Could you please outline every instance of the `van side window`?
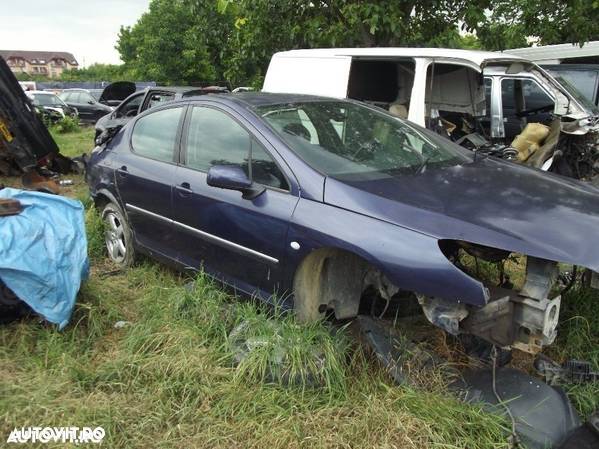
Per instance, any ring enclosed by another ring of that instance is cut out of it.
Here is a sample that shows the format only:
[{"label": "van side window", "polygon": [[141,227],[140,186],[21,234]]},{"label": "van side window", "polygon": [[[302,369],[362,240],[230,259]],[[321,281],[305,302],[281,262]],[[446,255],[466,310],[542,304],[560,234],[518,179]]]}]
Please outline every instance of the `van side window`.
[{"label": "van side window", "polygon": [[374,104],[387,110],[401,118],[406,118],[414,80],[415,63],[411,60],[399,61],[382,61],[353,59],[350,71],[347,97]]}]

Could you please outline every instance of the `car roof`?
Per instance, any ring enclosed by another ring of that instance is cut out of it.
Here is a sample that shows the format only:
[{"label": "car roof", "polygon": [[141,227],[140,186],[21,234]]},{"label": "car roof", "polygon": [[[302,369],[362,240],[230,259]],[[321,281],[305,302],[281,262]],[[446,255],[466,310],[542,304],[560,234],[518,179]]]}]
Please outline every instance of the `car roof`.
[{"label": "car roof", "polygon": [[47,91],[35,90],[33,91],[26,91],[27,94],[40,94],[53,95],[57,95],[53,92]]},{"label": "car roof", "polygon": [[485,62],[512,60],[523,60],[523,58],[514,55],[496,52],[441,48],[421,48],[399,47],[375,47],[371,48],[336,48],[304,49],[292,50],[275,53],[276,57],[340,57],[344,56],[357,57],[404,57],[406,58],[423,57],[454,58],[468,61],[480,65]]},{"label": "car roof", "polygon": [[148,86],[147,91],[156,91],[154,90],[162,91],[178,93],[183,93],[192,90],[199,90],[202,88],[190,86],[155,86],[153,87],[149,87]]},{"label": "car roof", "polygon": [[302,102],[324,101],[345,102],[349,102],[346,100],[319,96],[287,93],[251,92],[241,92],[240,93],[210,94],[185,97],[185,101],[196,99],[215,101],[222,103],[232,102],[246,107],[253,108],[268,105]]}]

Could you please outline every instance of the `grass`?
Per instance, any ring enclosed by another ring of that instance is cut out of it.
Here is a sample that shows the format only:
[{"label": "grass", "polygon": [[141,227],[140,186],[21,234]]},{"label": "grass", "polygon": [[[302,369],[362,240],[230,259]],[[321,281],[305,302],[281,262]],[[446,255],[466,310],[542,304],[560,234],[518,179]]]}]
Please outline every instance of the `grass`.
[{"label": "grass", "polygon": [[[88,209],[86,218],[92,269],[91,277],[82,288],[71,323],[63,332],[33,318],[0,328],[0,440],[15,426],[103,426],[106,431],[104,447],[135,448],[243,447],[254,448],[354,447],[471,449],[504,448],[506,421],[475,406],[465,405],[438,390],[428,391],[394,386],[386,374],[353,344],[344,329],[333,334],[323,323],[298,327],[292,316],[231,295],[202,275],[192,279],[145,260],[126,272],[116,272],[103,256],[103,225],[94,209]],[[573,291],[564,305],[565,320],[555,350],[556,356],[599,357],[599,302]],[[66,154],[76,155],[90,148],[91,133],[87,131],[55,136]],[[595,389],[570,392],[583,412],[591,409],[599,396]],[[75,184],[68,194],[85,200],[82,180],[73,176]],[[241,342],[248,341],[254,350],[248,352]],[[113,327],[117,321],[129,322],[122,328]]]}]

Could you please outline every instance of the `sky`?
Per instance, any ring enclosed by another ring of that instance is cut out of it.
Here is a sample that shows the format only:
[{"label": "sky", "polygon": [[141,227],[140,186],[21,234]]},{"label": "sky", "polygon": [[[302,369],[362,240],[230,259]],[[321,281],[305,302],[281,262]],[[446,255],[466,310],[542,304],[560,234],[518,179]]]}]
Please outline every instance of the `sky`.
[{"label": "sky", "polygon": [[121,25],[133,25],[148,8],[149,0],[0,0],[0,50],[11,50],[67,51],[75,55],[81,67],[96,63],[108,63],[117,64],[121,62],[118,53],[114,48]]}]

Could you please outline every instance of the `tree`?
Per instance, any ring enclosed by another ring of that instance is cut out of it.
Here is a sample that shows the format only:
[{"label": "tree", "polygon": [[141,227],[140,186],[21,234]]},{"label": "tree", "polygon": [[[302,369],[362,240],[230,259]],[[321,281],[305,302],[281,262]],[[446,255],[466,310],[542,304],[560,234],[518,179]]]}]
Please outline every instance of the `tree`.
[{"label": "tree", "polygon": [[541,45],[564,43],[582,43],[599,39],[599,0],[501,0],[493,3],[493,7],[485,20],[476,27],[477,34],[484,47],[491,50],[502,50],[510,48],[523,47],[527,45],[526,37],[536,37]]},{"label": "tree", "polygon": [[150,8],[133,27],[121,28],[117,47],[126,66],[140,77],[161,82],[228,81],[235,85],[247,84],[260,85],[273,52],[297,48],[387,46],[420,46],[501,49],[526,46],[528,36],[535,36],[544,44],[560,42],[581,42],[591,39],[599,39],[599,23],[595,20],[599,12],[599,0],[285,0],[152,0]]},{"label": "tree", "polygon": [[63,81],[116,81],[130,79],[134,79],[133,73],[128,73],[124,65],[105,64],[95,63],[86,68],[66,70],[62,73],[59,79]]},{"label": "tree", "polygon": [[215,82],[219,76],[220,47],[223,43],[220,32],[227,27],[222,24],[226,19],[215,10],[213,2],[202,2],[211,8],[199,8],[194,11],[185,0],[152,0],[149,11],[145,13],[133,27],[122,27],[118,35],[117,49],[126,67],[132,71],[139,79],[148,79],[163,83]]}]

